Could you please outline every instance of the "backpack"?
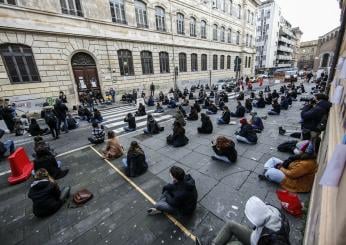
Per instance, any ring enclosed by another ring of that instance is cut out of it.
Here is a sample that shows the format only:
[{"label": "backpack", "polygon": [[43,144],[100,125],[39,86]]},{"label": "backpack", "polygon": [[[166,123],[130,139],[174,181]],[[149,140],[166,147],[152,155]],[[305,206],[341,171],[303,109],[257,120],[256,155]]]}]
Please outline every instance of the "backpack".
[{"label": "backpack", "polygon": [[47,112],[45,114],[45,120],[48,125],[52,125],[57,123],[57,120],[53,112],[51,111]]},{"label": "backpack", "polygon": [[277,147],[278,151],[283,152],[293,153],[294,148],[295,150],[296,144],[299,142],[297,141],[289,141],[285,142],[281,144]]}]

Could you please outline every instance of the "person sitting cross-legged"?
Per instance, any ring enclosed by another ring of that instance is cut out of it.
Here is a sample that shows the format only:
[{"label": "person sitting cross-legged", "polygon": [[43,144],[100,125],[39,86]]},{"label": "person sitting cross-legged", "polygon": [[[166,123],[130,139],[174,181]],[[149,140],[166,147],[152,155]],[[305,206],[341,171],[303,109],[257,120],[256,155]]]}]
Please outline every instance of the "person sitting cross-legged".
[{"label": "person sitting cross-legged", "polygon": [[227,106],[224,106],[222,115],[219,119],[218,117],[218,123],[219,125],[228,124],[230,123],[230,120],[231,114]]},{"label": "person sitting cross-legged", "polygon": [[124,120],[124,122],[127,122],[128,124],[128,126],[123,128],[125,129],[124,130],[127,132],[135,131],[136,129],[136,122],[135,117],[131,114],[133,113],[128,113]]},{"label": "person sitting cross-legged", "polygon": [[233,113],[232,111],[230,115],[232,116],[230,117],[235,117],[239,118],[244,117],[245,113],[245,110],[246,112],[244,105],[243,107],[240,101],[238,101],[238,106],[237,104],[236,111]]},{"label": "person sitting cross-legged", "polygon": [[148,114],[147,119],[147,128],[144,129],[144,133],[146,134],[150,134],[152,135],[157,134],[164,130],[164,128],[159,126],[158,122],[157,122],[151,114]]},{"label": "person sitting cross-legged", "polygon": [[95,108],[93,111],[93,116],[91,120],[94,122],[95,122],[99,123],[103,121],[103,118],[100,111],[99,110]]},{"label": "person sitting cross-legged", "polygon": [[280,105],[279,105],[277,100],[275,100],[277,99],[273,100],[272,107],[272,109],[268,111],[268,115],[280,115],[281,109]]},{"label": "person sitting cross-legged", "polygon": [[93,122],[92,125],[92,137],[89,137],[88,140],[93,144],[99,144],[104,142],[105,137],[105,133],[102,124],[100,127],[99,124],[97,122]]},{"label": "person sitting cross-legged", "polygon": [[116,159],[120,157],[124,154],[124,149],[123,147],[118,140],[114,132],[112,131],[110,131],[106,134],[108,135],[108,139],[106,147],[102,150],[103,157],[108,160]]},{"label": "person sitting cross-legged", "polygon": [[211,102],[207,111],[205,112],[210,115],[217,114],[217,110],[218,110],[215,104]]},{"label": "person sitting cross-legged", "polygon": [[201,118],[202,126],[197,128],[198,132],[198,133],[207,134],[211,134],[213,131],[213,125],[211,121],[209,116],[204,113],[201,113]]},{"label": "person sitting cross-legged", "polygon": [[245,105],[246,113],[250,113],[252,111],[253,107],[252,108],[251,98],[250,100],[249,98],[245,100]]},{"label": "person sitting cross-legged", "polygon": [[241,127],[239,132],[236,132],[236,138],[238,142],[240,142],[248,144],[256,144],[258,139],[257,135],[255,131],[252,126],[247,122],[246,118],[242,118],[240,121]]},{"label": "person sitting cross-legged", "polygon": [[197,101],[195,101],[195,104],[194,102],[193,106],[199,114],[201,112],[201,108]]},{"label": "person sitting cross-legged", "polygon": [[139,105],[138,109],[135,113],[135,116],[145,116],[146,114],[145,106],[141,103],[139,103]]},{"label": "person sitting cross-legged", "polygon": [[156,106],[156,111],[155,109],[154,113],[163,113],[164,111],[164,110],[160,103],[158,102]]},{"label": "person sitting cross-legged", "polygon": [[215,142],[212,142],[212,147],[216,155],[212,156],[212,159],[222,161],[228,163],[234,163],[237,159],[237,152],[235,148],[235,144],[232,140],[227,138],[223,136],[218,136]]},{"label": "person sitting cross-legged", "polygon": [[29,132],[31,136],[37,136],[47,134],[49,133],[49,129],[47,128],[41,129],[41,128],[37,122],[38,121],[34,118],[31,118],[31,120],[28,131]]},{"label": "person sitting cross-legged", "polygon": [[259,116],[258,117],[256,112],[254,112],[252,113],[252,117],[250,121],[250,122],[252,126],[256,132],[257,133],[261,133],[264,128],[264,127],[262,119]]},{"label": "person sitting cross-legged", "polygon": [[169,103],[168,102],[167,108],[169,108],[173,109],[177,107],[176,100],[175,102],[174,98],[170,98]]},{"label": "person sitting cross-legged", "polygon": [[172,178],[172,182],[164,186],[162,192],[161,196],[154,206],[154,207],[147,210],[148,215],[152,215],[159,214],[163,212],[170,214],[177,215],[191,215],[195,211],[197,203],[198,195],[194,179],[181,168],[176,166],[170,167],[170,174]]},{"label": "person sitting cross-legged", "polygon": [[191,106],[190,112],[187,118],[187,120],[191,121],[195,121],[198,120],[198,113],[196,109],[194,108],[196,107]]},{"label": "person sitting cross-legged", "polygon": [[132,141],[129,149],[127,155],[127,157],[122,160],[124,166],[125,172],[125,174],[129,177],[136,177],[141,175],[147,171],[148,167],[148,165],[146,161],[146,157],[143,150],[142,149],[136,141]]},{"label": "person sitting cross-legged", "polygon": [[254,107],[259,108],[265,108],[266,104],[266,102],[263,97],[263,94],[260,94],[258,99],[253,103]]},{"label": "person sitting cross-legged", "polygon": [[175,117],[174,115],[175,121],[175,122],[179,122],[181,126],[185,126],[186,125],[186,121],[185,121],[183,113],[177,108],[176,113]]},{"label": "person sitting cross-legged", "polygon": [[172,134],[167,137],[167,143],[168,145],[172,145],[175,147],[181,147],[186,145],[187,143],[188,145],[189,140],[186,136],[184,127],[177,121],[175,121],[173,127],[173,134]]}]

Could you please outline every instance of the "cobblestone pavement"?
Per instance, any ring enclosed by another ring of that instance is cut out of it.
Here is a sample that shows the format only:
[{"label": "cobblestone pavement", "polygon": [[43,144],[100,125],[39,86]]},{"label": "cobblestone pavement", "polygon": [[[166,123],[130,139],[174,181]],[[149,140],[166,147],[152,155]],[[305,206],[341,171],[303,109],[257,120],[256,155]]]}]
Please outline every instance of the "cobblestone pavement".
[{"label": "cobblestone pavement", "polygon": [[[87,188],[95,194],[94,198],[81,208],[70,208],[66,205],[53,216],[45,219],[37,219],[32,215],[31,201],[26,197],[31,181],[10,187],[7,182],[8,173],[0,176],[0,230],[1,244],[143,244],[193,244],[192,240],[184,235],[181,230],[164,216],[148,217],[145,211],[151,204],[135,189],[98,156],[91,148],[87,148],[59,157],[63,164],[71,170],[66,177],[58,181],[61,186],[70,185],[73,192],[82,188]],[[234,134],[240,124],[219,126],[215,122],[220,113],[210,117],[214,123],[214,133],[210,135],[198,135],[196,128],[200,125],[200,121],[186,123],[186,134],[190,140],[187,146],[177,149],[166,145],[165,139],[171,132],[171,122],[162,123],[166,131],[152,137],[145,135],[140,131],[120,136],[121,143],[127,148],[132,140],[137,140],[145,151],[149,165],[149,171],[143,175],[132,180],[153,199],[159,198],[162,186],[169,181],[169,168],[174,165],[182,167],[195,178],[199,196],[197,209],[192,217],[177,218],[183,225],[200,238],[204,245],[208,243],[227,219],[249,224],[244,215],[244,208],[246,201],[250,196],[255,195],[275,206],[279,207],[275,192],[278,186],[264,181],[259,181],[257,175],[262,172],[264,162],[273,156],[284,159],[290,155],[276,151],[276,146],[290,138],[278,134],[278,126],[283,125],[291,129],[300,129],[299,123],[301,102],[295,102],[288,111],[282,111],[281,116],[269,116],[264,122],[265,129],[259,136],[258,145],[247,145],[236,143],[239,158],[236,163],[230,165],[212,160],[211,140],[219,135],[225,135],[235,140]],[[301,244],[303,236],[304,222],[302,218],[295,218],[288,215],[291,226],[291,244]],[[73,137],[86,137],[87,131],[80,131],[66,135],[66,139],[55,145],[59,152],[76,148],[79,143]],[[299,195],[302,201],[307,203],[310,194]],[[256,110],[259,115],[266,115],[268,108]],[[232,112],[237,107],[234,100],[229,103]],[[117,167],[121,168],[120,159],[111,162]],[[32,146],[26,145],[26,150]],[[7,163],[1,162],[1,167]],[[66,147],[66,140],[70,141]],[[98,151],[103,146],[98,146]]]}]

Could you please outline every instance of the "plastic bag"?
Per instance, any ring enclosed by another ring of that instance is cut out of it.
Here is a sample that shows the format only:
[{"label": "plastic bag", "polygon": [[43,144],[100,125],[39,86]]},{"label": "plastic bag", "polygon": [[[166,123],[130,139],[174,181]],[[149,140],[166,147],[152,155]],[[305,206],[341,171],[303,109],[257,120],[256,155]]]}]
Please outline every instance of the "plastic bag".
[{"label": "plastic bag", "polygon": [[289,192],[285,190],[277,190],[276,193],[279,200],[283,209],[287,211],[290,214],[296,217],[300,217],[302,214],[302,205],[298,196],[298,195]]}]

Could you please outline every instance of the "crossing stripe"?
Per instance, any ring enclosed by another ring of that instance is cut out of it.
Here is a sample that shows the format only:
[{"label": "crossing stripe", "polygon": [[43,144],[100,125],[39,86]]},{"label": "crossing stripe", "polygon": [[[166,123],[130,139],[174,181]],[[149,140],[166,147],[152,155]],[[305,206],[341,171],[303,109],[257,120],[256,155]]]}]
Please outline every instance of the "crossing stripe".
[{"label": "crossing stripe", "polygon": [[101,112],[103,115],[107,115],[118,112],[124,111],[130,109],[134,109],[137,107],[133,106],[125,106],[123,107],[112,108],[110,109],[101,111]]},{"label": "crossing stripe", "polygon": [[[126,122],[122,121],[125,119],[122,117],[118,117],[118,116],[122,116],[119,114],[117,117],[113,119],[103,122],[102,125],[106,126],[108,128],[115,127],[123,124]],[[147,115],[143,115],[145,116],[135,117],[136,121],[143,120],[141,119],[147,118]],[[147,111],[147,113],[150,113],[155,111],[153,110],[149,110],[151,111]],[[123,114],[122,115],[127,115],[127,113]],[[155,113],[154,113],[154,114],[158,115]],[[115,123],[110,123],[113,122]]]},{"label": "crossing stripe", "polygon": [[112,114],[105,116],[102,115],[104,119],[109,119],[119,116],[127,115],[129,113],[133,113],[138,110],[135,108],[133,109],[128,109],[128,110],[117,113]]}]

